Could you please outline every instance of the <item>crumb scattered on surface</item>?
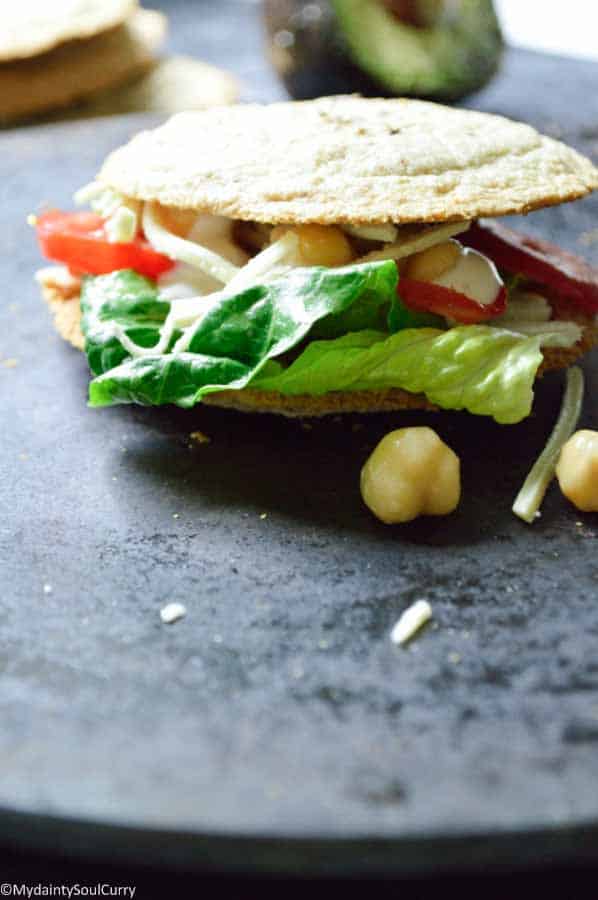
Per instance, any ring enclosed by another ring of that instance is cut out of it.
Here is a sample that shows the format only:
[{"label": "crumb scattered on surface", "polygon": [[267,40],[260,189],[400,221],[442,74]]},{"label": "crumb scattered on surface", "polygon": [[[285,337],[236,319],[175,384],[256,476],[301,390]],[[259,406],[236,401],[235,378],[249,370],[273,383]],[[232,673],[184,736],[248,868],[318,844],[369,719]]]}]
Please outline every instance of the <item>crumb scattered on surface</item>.
[{"label": "crumb scattered on surface", "polygon": [[598,228],[594,228],[581,233],[578,238],[578,242],[585,247],[589,247],[595,244],[598,244]]},{"label": "crumb scattered on surface", "polygon": [[18,364],[18,359],[14,358],[8,358],[0,361],[0,365],[1,365],[5,368],[15,368]]},{"label": "crumb scattered on surface", "polygon": [[202,444],[207,444],[211,442],[211,438],[203,432],[197,430],[190,433],[189,438],[193,443]]},{"label": "crumb scattered on surface", "polygon": [[424,600],[418,600],[404,611],[391,631],[391,641],[398,645],[404,645],[410,641],[415,635],[432,617],[432,609],[428,601]]},{"label": "crumb scattered on surface", "polygon": [[265,512],[260,514],[260,518],[261,520],[265,520],[268,516],[268,513]]},{"label": "crumb scattered on surface", "polygon": [[448,661],[452,664],[456,665],[460,663],[462,658],[460,654],[456,652],[452,652],[448,654]]},{"label": "crumb scattered on surface", "polygon": [[172,517],[174,518],[172,519],[178,519],[180,514],[178,513],[174,513]]},{"label": "crumb scattered on surface", "polygon": [[184,617],[187,611],[185,606],[182,604],[177,602],[173,602],[165,605],[160,611],[160,615],[161,621],[165,624],[171,624]]}]

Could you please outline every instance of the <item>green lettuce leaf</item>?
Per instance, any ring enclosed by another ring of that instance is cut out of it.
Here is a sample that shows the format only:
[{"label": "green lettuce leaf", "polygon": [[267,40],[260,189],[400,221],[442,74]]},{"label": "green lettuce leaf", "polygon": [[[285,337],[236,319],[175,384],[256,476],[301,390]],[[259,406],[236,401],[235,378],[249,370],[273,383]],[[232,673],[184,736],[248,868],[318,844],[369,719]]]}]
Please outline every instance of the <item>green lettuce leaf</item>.
[{"label": "green lettuce leaf", "polygon": [[269,359],[279,356],[297,345],[316,323],[327,317],[340,314],[362,299],[369,305],[371,296],[375,296],[378,305],[390,304],[395,293],[398,275],[394,261],[385,261],[333,269],[317,268],[295,269],[280,279],[267,284],[254,286],[235,295],[225,296],[199,321],[184,353],[130,357],[125,351],[114,332],[114,323],[120,325],[131,339],[141,346],[152,347],[158,340],[160,328],[169,306],[160,300],[155,286],[131,272],[119,272],[97,278],[84,288],[82,324],[92,371],[98,375],[90,384],[90,406],[101,406],[125,402],[148,404],[175,403],[184,407],[195,405],[206,393],[226,388],[243,388]]},{"label": "green lettuce leaf", "polygon": [[84,278],[81,292],[82,330],[85,340],[85,349],[92,374],[98,375],[119,365],[129,355],[115,335],[114,324],[119,325],[131,340],[142,347],[152,347],[159,341],[160,329],[170,309],[169,303],[160,300],[154,283],[131,270],[120,270],[105,276]]},{"label": "green lettuce leaf", "polygon": [[501,424],[514,424],[529,415],[533,401],[533,383],[543,358],[540,348],[542,337],[525,337],[493,327],[468,325],[441,331],[429,328],[407,329],[390,336],[373,330],[350,334],[336,340],[312,342],[287,369],[271,364],[252,380],[250,387],[290,395],[308,394],[319,395],[332,391],[380,389],[395,387],[414,393],[424,393],[430,401],[443,408],[456,410],[465,409],[471,413],[491,416]]}]

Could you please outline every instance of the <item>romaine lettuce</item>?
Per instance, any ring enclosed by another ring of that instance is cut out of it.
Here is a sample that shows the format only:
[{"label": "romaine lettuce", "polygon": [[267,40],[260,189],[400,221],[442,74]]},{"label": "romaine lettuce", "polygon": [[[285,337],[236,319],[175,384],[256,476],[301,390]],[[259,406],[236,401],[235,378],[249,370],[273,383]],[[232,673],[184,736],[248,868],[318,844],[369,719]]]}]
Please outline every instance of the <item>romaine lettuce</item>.
[{"label": "romaine lettuce", "polygon": [[242,388],[270,360],[295,347],[319,320],[340,314],[361,300],[369,308],[372,295],[376,304],[389,306],[396,292],[397,272],[394,262],[385,261],[333,269],[317,268],[299,268],[270,283],[255,286],[233,295],[223,295],[195,325],[184,354],[129,355],[119,340],[119,331],[145,349],[157,344],[168,308],[151,282],[125,270],[86,281],[82,294],[83,328],[91,370],[99,376],[90,384],[90,405],[101,406],[122,402],[149,404],[172,403],[187,407],[199,402],[204,394],[224,388]]},{"label": "romaine lettuce", "polygon": [[[394,387],[425,395],[441,407],[492,416],[500,423],[515,423],[529,415],[533,400],[533,383],[542,359],[540,348],[547,336],[523,336],[497,327],[467,325],[444,330],[428,327],[411,327],[408,318],[395,335],[379,329],[401,327],[396,301],[397,271],[392,261],[334,269],[297,269],[270,284],[258,285],[231,296],[222,296],[193,327],[185,352],[131,355],[121,343],[122,335],[144,349],[157,345],[170,307],[152,282],[127,270],[85,280],[82,296],[83,329],[90,366],[96,377],[90,385],[90,405],[101,406],[124,402],[194,406],[208,392],[249,387],[294,394],[320,395],[332,391],[370,390]],[[323,333],[328,337],[350,326],[360,330],[325,340],[311,340],[291,364],[281,365],[280,358],[303,341]],[[169,351],[179,335],[173,335]]]},{"label": "romaine lettuce", "polygon": [[501,424],[516,423],[530,414],[533,398],[533,383],[543,358],[540,348],[542,337],[523,337],[508,331],[481,325],[466,325],[443,331],[427,328],[407,329],[390,336],[372,331],[350,334],[336,340],[312,342],[298,358],[285,370],[271,362],[250,385],[254,389],[278,391],[288,395],[306,394],[315,395],[336,391],[401,388],[413,393],[424,393],[430,401],[446,409],[465,409],[472,413],[491,416]]}]

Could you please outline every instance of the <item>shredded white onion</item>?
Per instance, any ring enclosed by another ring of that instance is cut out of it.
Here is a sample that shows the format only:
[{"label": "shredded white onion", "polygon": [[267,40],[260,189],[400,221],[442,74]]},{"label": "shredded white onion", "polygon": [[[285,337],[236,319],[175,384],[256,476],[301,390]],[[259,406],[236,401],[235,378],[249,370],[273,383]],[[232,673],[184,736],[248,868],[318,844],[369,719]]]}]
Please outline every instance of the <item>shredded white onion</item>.
[{"label": "shredded white onion", "polygon": [[116,210],[105,222],[105,228],[106,234],[110,243],[126,243],[132,241],[135,237],[137,233],[138,227],[137,217],[133,211],[125,206],[119,206]]},{"label": "shredded white onion", "polygon": [[299,241],[296,234],[288,232],[257,255],[229,282],[224,290],[206,297],[175,301],[172,305],[171,313],[168,318],[173,318],[176,327],[187,326],[173,349],[174,353],[186,352],[197,322],[224,296],[239,292],[258,283],[271,280],[297,261],[299,250]]},{"label": "shredded white onion", "polygon": [[350,235],[361,239],[386,243],[390,243],[396,240],[398,230],[396,226],[392,224],[385,224],[381,225],[349,225],[343,226],[343,230]]},{"label": "shredded white onion", "polygon": [[222,256],[235,265],[241,267],[247,264],[249,257],[233,240],[233,229],[234,221],[227,217],[205,213],[198,216],[187,236],[188,240],[198,244]]},{"label": "shredded white onion", "polygon": [[281,268],[299,265],[299,240],[296,234],[289,231],[250,260],[227,286],[227,293],[232,289],[239,291],[259,282],[267,275],[270,279],[280,273]]},{"label": "shredded white onion", "polygon": [[[284,236],[257,255],[232,278],[224,289],[201,296],[182,297],[172,300],[169,313],[162,327],[159,343],[149,348],[141,347],[132,342],[121,327],[115,323],[115,334],[129,354],[136,357],[145,357],[165,353],[175,331],[183,329],[183,333],[172,349],[173,354],[185,352],[198,322],[224,296],[239,292],[255,284],[271,279],[297,260],[299,249],[299,241],[295,234],[287,232]],[[165,290],[160,297],[165,299]]]},{"label": "shredded white onion", "polygon": [[582,338],[583,328],[575,322],[557,320],[544,323],[519,321],[513,322],[501,322],[494,320],[487,323],[524,336],[540,336],[542,347],[558,347],[568,349],[572,347]]},{"label": "shredded white onion", "polygon": [[559,417],[545,447],[529,473],[512,507],[513,513],[528,523],[532,523],[539,514],[539,509],[549,484],[554,476],[557,462],[563,446],[575,430],[581,411],[584,392],[584,378],[582,370],[578,367],[572,367],[567,371],[566,386]]},{"label": "shredded white onion", "polygon": [[171,302],[176,300],[208,295],[220,290],[221,286],[220,282],[201,271],[184,263],[179,263],[173,268],[162,274],[157,280],[157,284],[161,299]]},{"label": "shredded white onion", "polygon": [[143,228],[147,238],[155,249],[173,259],[182,261],[203,271],[223,284],[227,284],[240,271],[238,267],[222,256],[206,248],[171,233],[160,223],[154,204],[146,203],[143,210],[142,218]]}]

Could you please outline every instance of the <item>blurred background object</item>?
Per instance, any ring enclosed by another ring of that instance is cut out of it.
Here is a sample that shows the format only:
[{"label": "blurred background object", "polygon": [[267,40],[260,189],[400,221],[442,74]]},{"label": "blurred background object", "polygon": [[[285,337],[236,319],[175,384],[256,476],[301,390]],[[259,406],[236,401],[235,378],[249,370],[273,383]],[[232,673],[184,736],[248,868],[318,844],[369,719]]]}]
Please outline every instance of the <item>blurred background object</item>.
[{"label": "blurred background object", "polygon": [[568,0],[565,5],[559,0],[494,0],[508,43],[514,46],[566,55],[591,59],[598,59],[598,4],[593,0]]},{"label": "blurred background object", "polygon": [[92,95],[98,91],[118,85],[150,68],[164,40],[167,26],[166,18],[160,13],[139,9],[135,0],[55,0],[49,12],[48,5],[25,0],[2,10],[2,33],[0,37],[0,120],[7,122],[66,106]]},{"label": "blurred background object", "polygon": [[[52,119],[82,117],[139,111],[172,112],[209,105],[234,102],[239,96],[239,83],[229,72],[189,56],[161,57],[159,53],[166,38],[168,3],[157,3],[164,11],[140,9],[136,0],[59,0],[46,4],[33,0],[23,0],[9,9],[2,9],[3,20],[0,32],[0,124],[10,125],[43,115]],[[210,10],[209,4],[193,4],[199,22],[202,10]]]},{"label": "blurred background object", "polygon": [[453,102],[482,87],[496,72],[501,58],[503,42],[492,0],[316,0],[264,0],[264,15],[269,38],[268,52],[271,62],[293,97],[305,99],[327,94],[358,92],[364,95],[408,95]]},{"label": "blurred background object", "polygon": [[[87,116],[98,115],[121,114],[140,111],[171,113],[213,105],[233,103],[239,98],[240,85],[237,79],[229,72],[195,58],[176,55],[159,60],[148,72],[119,89],[102,92],[86,104],[83,114]],[[81,115],[81,111],[75,110],[74,115]]]}]

